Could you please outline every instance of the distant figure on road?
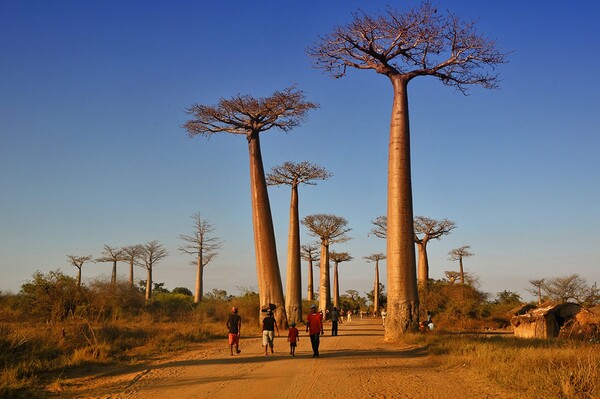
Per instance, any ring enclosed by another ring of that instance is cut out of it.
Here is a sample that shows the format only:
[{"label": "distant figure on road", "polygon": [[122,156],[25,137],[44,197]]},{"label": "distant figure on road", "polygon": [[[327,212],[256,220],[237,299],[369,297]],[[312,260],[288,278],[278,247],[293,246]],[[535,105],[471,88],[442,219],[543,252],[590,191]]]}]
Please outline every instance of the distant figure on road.
[{"label": "distant figure on road", "polygon": [[227,323],[227,327],[229,331],[228,336],[230,348],[231,355],[233,356],[233,347],[235,346],[236,353],[238,354],[242,351],[239,350],[239,341],[241,329],[241,316],[238,315],[238,310],[236,306],[231,309],[232,312],[229,316]]},{"label": "distant figure on road", "polygon": [[347,310],[347,322],[351,322],[352,320],[352,310],[348,309],[350,310]]},{"label": "distant figure on road", "polygon": [[277,323],[273,315],[273,311],[268,311],[267,316],[263,320],[263,324],[262,328],[263,332],[262,339],[262,343],[265,348],[265,355],[268,355],[268,347],[272,355],[274,351],[273,349],[274,345],[274,333],[276,329],[279,337],[279,331]]},{"label": "distant figure on road", "polygon": [[386,310],[384,308],[381,312],[382,321],[382,325],[385,327],[385,321],[387,314]]},{"label": "distant figure on road", "polygon": [[319,353],[320,335],[324,334],[323,326],[322,317],[317,311],[316,305],[312,304],[311,307],[311,312],[307,316],[306,332],[309,332],[309,336],[311,341],[311,345],[313,350],[313,357],[319,357]]},{"label": "distant figure on road", "polygon": [[331,335],[333,336],[337,336],[338,334],[338,329],[339,313],[337,309],[337,307],[334,307],[332,311],[330,312],[330,316],[332,324]]},{"label": "distant figure on road", "polygon": [[290,344],[290,354],[295,357],[295,350],[297,345],[297,341],[299,341],[299,330],[295,327],[297,323],[293,322],[292,322],[289,329],[288,330],[288,341]]}]

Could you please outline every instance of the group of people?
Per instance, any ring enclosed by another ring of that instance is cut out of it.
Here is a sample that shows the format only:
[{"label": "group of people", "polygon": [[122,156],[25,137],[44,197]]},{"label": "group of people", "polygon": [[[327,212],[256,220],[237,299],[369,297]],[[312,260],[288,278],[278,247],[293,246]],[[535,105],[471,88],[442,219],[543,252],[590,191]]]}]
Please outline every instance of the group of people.
[{"label": "group of people", "polygon": [[[319,353],[320,335],[324,334],[322,314],[317,312],[316,305],[311,305],[311,312],[307,315],[306,330],[309,334],[314,357],[319,357]],[[275,331],[280,337],[279,327],[277,323],[272,310],[268,310],[265,317],[262,322],[262,346],[264,347],[266,356],[274,353],[274,343]],[[238,307],[233,307],[226,324],[228,329],[228,340],[230,348],[230,355],[234,356],[234,347],[236,355],[242,352],[239,348],[239,342],[241,330],[241,316],[238,315]],[[290,345],[290,355],[294,356],[298,341],[300,340],[299,331],[296,327],[296,323],[292,322],[288,331],[288,335],[287,339]]]}]

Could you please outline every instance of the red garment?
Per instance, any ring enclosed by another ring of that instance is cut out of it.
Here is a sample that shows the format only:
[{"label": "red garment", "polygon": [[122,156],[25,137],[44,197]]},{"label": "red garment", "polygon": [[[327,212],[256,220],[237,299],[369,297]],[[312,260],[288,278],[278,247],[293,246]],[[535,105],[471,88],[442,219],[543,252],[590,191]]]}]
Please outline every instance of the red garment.
[{"label": "red garment", "polygon": [[288,331],[288,339],[290,343],[296,343],[299,335],[299,330],[295,327],[290,327]]},{"label": "red garment", "polygon": [[314,334],[318,334],[323,330],[322,319],[321,315],[318,313],[309,313],[307,317],[307,327],[309,331],[309,334],[313,335]]}]

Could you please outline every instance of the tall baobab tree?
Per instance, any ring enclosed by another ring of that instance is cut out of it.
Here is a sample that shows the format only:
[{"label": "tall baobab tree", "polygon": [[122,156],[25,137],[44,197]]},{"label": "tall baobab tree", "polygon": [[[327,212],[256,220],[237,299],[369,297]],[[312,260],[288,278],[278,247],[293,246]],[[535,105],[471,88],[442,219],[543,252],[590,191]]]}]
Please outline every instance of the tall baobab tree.
[{"label": "tall baobab tree", "polygon": [[364,257],[368,262],[375,262],[375,276],[373,296],[373,310],[374,314],[378,314],[380,305],[379,302],[379,298],[380,294],[379,289],[380,285],[379,280],[379,261],[386,259],[385,254],[381,253],[375,253],[368,256]]},{"label": "tall baobab tree", "polygon": [[148,302],[152,297],[153,270],[156,263],[165,258],[168,254],[166,248],[156,240],[154,240],[142,245],[141,246],[141,251],[138,260],[139,265],[147,270],[146,291],[145,298]]},{"label": "tall baobab tree", "polygon": [[472,256],[475,254],[469,251],[470,245],[466,245],[459,248],[452,249],[448,254],[449,255],[448,259],[451,261],[459,261],[459,269],[461,284],[465,284],[465,275],[463,265],[463,258]]},{"label": "tall baobab tree", "polygon": [[123,256],[123,260],[129,263],[129,285],[130,289],[134,289],[134,266],[136,262],[142,251],[142,245],[132,245],[126,246],[121,248]]},{"label": "tall baobab tree", "polygon": [[339,300],[340,296],[339,291],[339,284],[338,265],[343,262],[351,261],[353,258],[350,254],[346,252],[342,252],[330,251],[329,256],[330,260],[334,262],[333,300],[333,306],[339,308]]},{"label": "tall baobab tree", "polygon": [[331,292],[329,268],[329,248],[330,244],[344,242],[351,239],[345,234],[352,230],[346,227],[348,222],[345,218],[329,214],[314,214],[309,215],[302,219],[301,223],[307,227],[310,235],[320,238],[321,243],[320,266],[320,271],[319,308],[325,312],[327,310],[331,308]]},{"label": "tall baobab tree", "polygon": [[538,305],[541,305],[543,300],[542,291],[544,289],[545,285],[545,279],[531,279],[533,280],[529,280],[529,282],[533,287],[533,289],[528,289],[529,292],[537,296],[538,300]]},{"label": "tall baobab tree", "polygon": [[319,257],[318,248],[313,245],[302,245],[301,247],[302,259],[308,262],[308,270],[307,277],[308,281],[307,286],[307,301],[314,301],[313,266],[313,262],[319,262]]},{"label": "tall baobab tree", "polygon": [[414,240],[418,249],[418,283],[427,288],[427,283],[429,279],[429,267],[427,251],[427,245],[431,239],[439,239],[443,236],[449,234],[456,227],[455,223],[447,219],[437,220],[421,216],[416,216],[414,219]]},{"label": "tall baobab tree", "polygon": [[89,261],[93,259],[94,258],[90,255],[86,256],[82,256],[68,255],[67,257],[70,263],[78,269],[78,275],[77,284],[79,288],[81,286],[81,282],[82,268],[84,263]]},{"label": "tall baobab tree", "polygon": [[408,83],[417,77],[430,76],[437,78],[444,84],[455,88],[464,93],[469,85],[480,85],[485,88],[496,88],[499,77],[490,71],[497,65],[505,62],[505,55],[496,48],[495,42],[484,37],[476,31],[474,22],[466,22],[450,12],[440,12],[427,1],[419,6],[402,12],[388,6],[385,14],[373,17],[360,11],[353,14],[353,21],[346,25],[334,28],[332,32],[320,38],[307,52],[313,58],[314,66],[337,78],[344,76],[348,69],[371,70],[390,79],[393,91],[392,116],[390,126],[388,166],[387,236],[388,312],[385,331],[386,339],[399,338],[404,332],[417,329],[419,308],[415,261],[409,127]]},{"label": "tall baobab tree", "polygon": [[98,263],[110,262],[112,263],[111,284],[113,287],[116,286],[117,276],[117,263],[120,261],[125,261],[125,258],[121,248],[115,248],[108,245],[104,245],[104,249],[101,257],[94,260]]},{"label": "tall baobab tree", "polygon": [[275,128],[286,132],[300,125],[310,110],[317,108],[317,104],[305,101],[304,93],[292,87],[279,91],[266,98],[256,98],[249,95],[237,95],[230,99],[221,99],[216,106],[211,106],[196,104],[186,110],[194,118],[183,124],[190,136],[202,135],[207,136],[221,132],[244,135],[248,143],[250,163],[250,179],[256,263],[260,305],[263,309],[274,303],[276,307],[275,315],[279,326],[287,327],[283,291],[279,266],[272,218],[259,140],[260,133]]},{"label": "tall baobab tree", "polygon": [[179,247],[179,251],[188,254],[195,255],[196,259],[196,280],[194,296],[194,302],[197,303],[201,301],[203,296],[203,275],[204,267],[217,255],[217,251],[221,246],[220,238],[211,236],[211,234],[216,228],[206,220],[202,218],[200,213],[196,212],[192,217],[194,230],[193,235],[181,235],[178,237],[186,243]]},{"label": "tall baobab tree", "polygon": [[316,185],[315,180],[327,180],[331,175],[327,170],[320,166],[305,161],[300,163],[286,162],[279,166],[273,167],[267,177],[267,185],[288,185],[291,187],[290,216],[288,235],[288,248],[286,282],[286,308],[288,321],[297,323],[302,321],[301,263],[300,232],[298,194],[298,188],[300,184]]}]

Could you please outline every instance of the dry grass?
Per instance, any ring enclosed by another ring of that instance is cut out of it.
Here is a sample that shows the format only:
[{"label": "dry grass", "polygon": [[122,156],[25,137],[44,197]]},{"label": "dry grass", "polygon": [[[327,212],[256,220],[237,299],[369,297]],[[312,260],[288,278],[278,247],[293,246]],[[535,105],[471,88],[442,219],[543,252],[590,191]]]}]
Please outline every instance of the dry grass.
[{"label": "dry grass", "polygon": [[431,353],[438,356],[448,367],[469,366],[500,385],[521,393],[527,398],[600,399],[600,345],[588,342],[559,340],[529,340],[519,339],[512,336],[465,336],[449,334],[431,334],[412,338],[414,342],[426,343]]}]

